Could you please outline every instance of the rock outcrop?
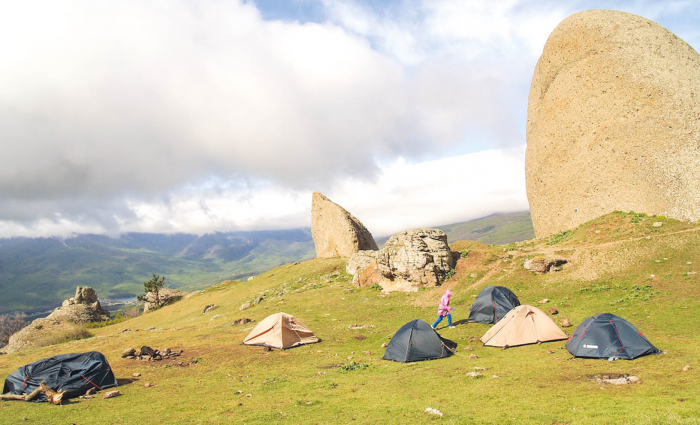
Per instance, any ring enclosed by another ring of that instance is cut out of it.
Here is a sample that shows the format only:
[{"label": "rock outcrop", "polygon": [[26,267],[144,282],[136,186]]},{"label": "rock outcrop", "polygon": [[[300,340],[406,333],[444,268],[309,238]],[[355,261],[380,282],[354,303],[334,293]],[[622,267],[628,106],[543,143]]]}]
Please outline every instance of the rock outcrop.
[{"label": "rock outcrop", "polygon": [[566,259],[558,257],[541,256],[537,256],[524,262],[524,268],[531,271],[539,274],[543,274],[552,271],[559,271],[561,266],[568,262]]},{"label": "rock outcrop", "polygon": [[416,229],[393,235],[386,243],[385,248],[377,251],[361,251],[352,255],[346,266],[346,271],[354,275],[353,284],[360,286],[371,286],[378,283],[385,291],[416,291],[421,287],[430,287],[435,286],[442,282],[445,276],[453,267],[453,260],[445,232],[435,229]]},{"label": "rock outcrop", "polygon": [[78,286],[76,290],[75,296],[67,300],[63,301],[62,306],[56,308],[47,318],[54,321],[69,322],[80,324],[110,320],[110,313],[102,308],[96,294],[95,290],[90,287]]},{"label": "rock outcrop", "polygon": [[[180,300],[184,297],[190,294],[189,293],[169,288],[161,288],[159,291],[160,307],[164,307]],[[144,313],[158,308],[155,295],[153,292],[150,292],[145,295],[144,309]]]},{"label": "rock outcrop", "polygon": [[61,342],[61,335],[77,335],[80,331],[80,326],[73,323],[46,318],[39,318],[11,336],[6,346],[1,349],[6,353],[13,353],[25,349],[45,346]]},{"label": "rock outcrop", "polygon": [[535,69],[528,104],[526,170],[527,192],[536,236],[542,237],[568,229],[615,210],[634,211],[692,221],[700,221],[700,60],[700,55],[676,35],[650,20],[627,13],[604,10],[589,10],[572,15],[559,24],[550,36]]},{"label": "rock outcrop", "polygon": [[318,258],[349,257],[360,250],[379,250],[371,234],[356,217],[318,192],[314,192],[312,198],[312,235],[315,245]]}]

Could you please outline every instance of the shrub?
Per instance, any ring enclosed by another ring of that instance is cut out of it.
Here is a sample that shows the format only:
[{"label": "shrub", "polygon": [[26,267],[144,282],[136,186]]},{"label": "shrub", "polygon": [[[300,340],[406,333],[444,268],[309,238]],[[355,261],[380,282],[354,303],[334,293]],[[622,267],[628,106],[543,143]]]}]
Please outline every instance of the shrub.
[{"label": "shrub", "polygon": [[466,258],[468,255],[468,253],[466,249],[460,252],[460,258]]},{"label": "shrub", "polygon": [[340,371],[345,373],[348,372],[353,371],[362,370],[369,367],[371,365],[352,361],[350,361],[340,366]]}]

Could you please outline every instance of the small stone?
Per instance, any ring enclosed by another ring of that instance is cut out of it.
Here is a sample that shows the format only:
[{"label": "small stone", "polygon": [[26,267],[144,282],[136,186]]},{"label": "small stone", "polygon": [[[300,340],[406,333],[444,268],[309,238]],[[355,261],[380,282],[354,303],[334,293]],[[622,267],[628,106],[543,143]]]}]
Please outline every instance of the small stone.
[{"label": "small stone", "polygon": [[661,222],[655,222],[651,225],[656,228],[664,226],[663,225],[663,223]]},{"label": "small stone", "polygon": [[136,351],[134,348],[128,348],[122,352],[121,357],[124,358],[135,355]]},{"label": "small stone", "polygon": [[471,359],[477,359],[478,357],[478,356],[474,354],[470,354],[469,357]]},{"label": "small stone", "polygon": [[308,401],[304,404],[309,405],[313,405],[313,401]]},{"label": "small stone", "polygon": [[214,304],[211,304],[204,307],[203,314],[205,314],[211,310],[216,309],[214,308],[218,307],[218,306]]},{"label": "small stone", "polygon": [[238,394],[242,394],[242,390],[237,390],[236,393]]},{"label": "small stone", "polygon": [[147,383],[144,384],[145,389],[146,388],[148,388],[152,387],[152,384],[147,382]]},{"label": "small stone", "polygon": [[556,308],[552,307],[553,308],[550,308],[548,312],[549,312],[550,315],[554,315],[558,314],[558,310]]},{"label": "small stone", "polygon": [[482,371],[487,369],[483,367],[482,367],[474,367],[473,369],[478,371]]},{"label": "small stone", "polygon": [[691,369],[689,365],[687,365],[681,370],[684,372],[686,372],[690,370]]},{"label": "small stone", "polygon": [[469,340],[470,342],[474,342],[475,341],[475,337],[471,336],[470,335]]},{"label": "small stone", "polygon": [[499,376],[494,374],[493,376],[492,374],[492,378],[498,379],[502,378]]},{"label": "small stone", "polygon": [[249,278],[248,276],[247,281],[251,281],[256,277],[252,276],[250,277]]},{"label": "small stone", "polygon": [[425,409],[424,413],[427,414],[436,415],[442,417],[443,415],[444,414],[440,411],[429,407]]},{"label": "small stone", "polygon": [[550,354],[554,354],[555,352],[556,351],[549,350],[545,353]]},{"label": "small stone", "polygon": [[686,273],[688,274],[686,275],[691,276],[697,274],[697,272],[695,271],[690,271]]},{"label": "small stone", "polygon": [[143,376],[140,374],[142,373],[133,373],[132,376],[136,378]]},{"label": "small stone", "polygon": [[626,379],[628,380],[630,384],[634,384],[641,383],[641,380],[636,376],[630,376]]},{"label": "small stone", "polygon": [[549,299],[545,299],[547,298],[540,300],[539,303],[541,304],[545,304],[549,302]]},{"label": "small stone", "polygon": [[217,314],[213,316],[210,319],[210,321],[214,320],[220,317],[221,316]]},{"label": "small stone", "polygon": [[110,391],[104,394],[103,398],[106,399],[116,397],[121,395],[121,393],[117,390],[115,391]]},{"label": "small stone", "polygon": [[242,311],[251,307],[251,303],[250,302],[246,302],[239,307],[239,311]]},{"label": "small stone", "polygon": [[473,348],[469,346],[468,346],[464,349],[467,351],[473,351]]},{"label": "small stone", "polygon": [[571,327],[572,325],[571,321],[567,318],[562,318],[560,321],[562,327]]},{"label": "small stone", "polygon": [[246,397],[253,397],[252,394],[246,394]]},{"label": "small stone", "polygon": [[471,378],[474,379],[476,378],[477,379],[482,377],[483,375],[482,373],[477,371],[472,371],[474,372],[467,373],[466,376]]},{"label": "small stone", "polygon": [[128,357],[124,357],[127,359],[135,359],[135,356],[126,356]]},{"label": "small stone", "polygon": [[656,277],[655,274],[651,274],[650,277],[651,279],[652,277],[652,279]]},{"label": "small stone", "polygon": [[387,347],[389,345],[386,343],[384,343],[380,346],[383,348]]}]

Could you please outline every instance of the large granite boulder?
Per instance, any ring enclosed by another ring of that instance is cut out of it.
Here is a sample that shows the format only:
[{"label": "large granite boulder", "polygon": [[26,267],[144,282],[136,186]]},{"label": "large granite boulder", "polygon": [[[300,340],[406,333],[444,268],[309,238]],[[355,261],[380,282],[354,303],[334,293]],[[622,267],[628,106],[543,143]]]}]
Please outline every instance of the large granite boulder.
[{"label": "large granite boulder", "polygon": [[529,96],[527,128],[526,183],[533,223],[538,238],[568,229],[615,210],[659,214],[678,219],[700,221],[700,84],[700,55],[676,35],[650,20],[627,13],[605,10],[589,10],[572,15],[559,24],[550,36],[535,69]]},{"label": "large granite boulder", "polygon": [[110,313],[106,310],[102,309],[96,293],[93,288],[80,286],[77,287],[75,296],[63,302],[61,306],[56,308],[46,319],[63,322],[70,322],[80,324],[110,320]]},{"label": "large granite boulder", "polygon": [[347,211],[318,192],[314,192],[312,198],[312,225],[311,230],[318,258],[349,257],[361,250],[377,250],[378,248],[371,234],[360,221]]},{"label": "large granite boulder", "polygon": [[190,293],[168,288],[161,288],[159,291],[160,306],[157,305],[156,300],[155,293],[149,291],[145,296],[144,309],[144,313],[164,306],[169,305],[180,300],[186,296]]},{"label": "large granite boulder", "polygon": [[361,251],[352,255],[346,266],[346,271],[353,275],[353,284],[360,286],[371,286],[378,283],[385,291],[416,291],[422,287],[432,287],[442,283],[446,274],[453,268],[453,260],[445,232],[437,229],[416,229],[393,235],[386,243],[382,250],[374,251]]}]

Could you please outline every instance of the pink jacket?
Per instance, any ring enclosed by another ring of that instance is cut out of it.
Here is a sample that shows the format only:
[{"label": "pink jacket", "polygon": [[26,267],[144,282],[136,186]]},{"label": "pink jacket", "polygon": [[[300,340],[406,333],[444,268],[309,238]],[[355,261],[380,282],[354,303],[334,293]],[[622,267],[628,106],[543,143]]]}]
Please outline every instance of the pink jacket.
[{"label": "pink jacket", "polygon": [[452,308],[449,306],[451,294],[453,292],[448,289],[444,295],[441,298],[439,305],[438,316],[447,316],[447,315]]}]

